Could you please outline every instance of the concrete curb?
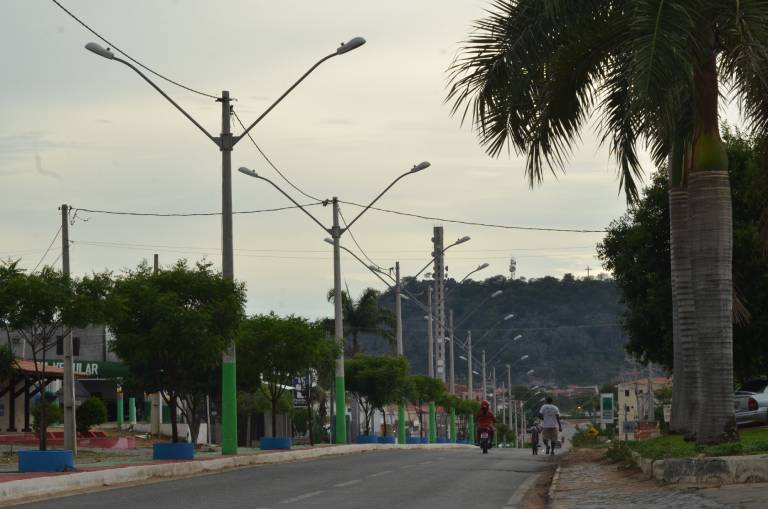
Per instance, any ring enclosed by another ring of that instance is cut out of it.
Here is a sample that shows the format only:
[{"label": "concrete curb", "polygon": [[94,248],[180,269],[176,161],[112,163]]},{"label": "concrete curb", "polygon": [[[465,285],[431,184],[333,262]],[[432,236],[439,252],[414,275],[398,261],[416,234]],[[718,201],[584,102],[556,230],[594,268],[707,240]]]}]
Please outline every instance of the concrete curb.
[{"label": "concrete curb", "polygon": [[632,452],[632,458],[647,477],[663,483],[678,483],[700,487],[759,482],[768,482],[768,455],[730,456],[718,457],[672,458],[661,460],[654,460],[642,457],[636,452]]},{"label": "concrete curb", "polygon": [[72,492],[104,487],[108,487],[152,480],[168,480],[202,474],[219,472],[239,468],[258,465],[280,463],[359,453],[397,449],[411,450],[418,449],[462,449],[475,446],[456,444],[420,444],[412,445],[372,444],[351,444],[304,450],[288,451],[238,456],[224,456],[219,458],[194,460],[179,462],[129,466],[45,477],[38,477],[0,483],[0,499],[3,505],[31,498],[43,498]]},{"label": "concrete curb", "polygon": [[558,465],[553,476],[547,495],[547,501],[546,505],[547,509],[550,509],[554,507],[555,499],[555,494],[559,480],[559,477],[561,469],[560,465]]}]

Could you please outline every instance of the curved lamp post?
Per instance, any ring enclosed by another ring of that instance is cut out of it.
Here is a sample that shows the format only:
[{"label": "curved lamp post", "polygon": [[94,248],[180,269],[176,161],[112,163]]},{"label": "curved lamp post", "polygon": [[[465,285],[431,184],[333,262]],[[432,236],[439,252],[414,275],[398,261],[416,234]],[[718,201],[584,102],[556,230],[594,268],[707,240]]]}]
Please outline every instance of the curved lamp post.
[{"label": "curved lamp post", "polygon": [[[354,223],[392,187],[404,177],[422,171],[430,166],[429,162],[423,161],[396,178],[381,192],[351,221],[342,229],[339,224],[339,210],[337,197],[332,197],[333,211],[333,222],[331,228],[327,227],[291,196],[271,180],[246,167],[240,167],[238,171],[243,174],[267,182],[301,210],[328,234],[330,234],[334,250],[334,298],[335,336],[339,342],[343,342],[343,322],[341,294],[340,238]],[[335,435],[337,444],[345,444],[347,440],[346,419],[346,405],[344,371],[344,353],[342,348],[336,360],[335,373],[336,430]]]},{"label": "curved lamp post", "polygon": [[[109,60],[119,62],[133,70],[177,109],[213,142],[222,153],[222,275],[229,280],[234,279],[233,256],[232,204],[231,175],[231,154],[235,145],[295,88],[322,63],[336,56],[347,53],[365,44],[365,38],[355,37],[318,61],[281,95],[239,136],[233,136],[230,129],[231,101],[229,91],[222,91],[221,97],[216,99],[222,106],[222,127],[220,136],[214,137],[164,91],[135,66],[131,63],[118,57],[112,52],[93,42],[86,44],[85,48],[95,54]],[[234,340],[222,356],[222,454],[237,454],[236,356]],[[63,382],[74,387],[74,379]],[[72,421],[72,440],[74,444],[74,422]],[[68,434],[65,432],[65,448]]]}]

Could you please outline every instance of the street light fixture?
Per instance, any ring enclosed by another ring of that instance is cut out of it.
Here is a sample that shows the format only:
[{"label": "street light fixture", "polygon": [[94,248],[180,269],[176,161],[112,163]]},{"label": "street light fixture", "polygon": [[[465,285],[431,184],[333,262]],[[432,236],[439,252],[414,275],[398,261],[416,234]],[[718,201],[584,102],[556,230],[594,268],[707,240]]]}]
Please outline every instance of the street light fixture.
[{"label": "street light fixture", "polygon": [[[167,100],[213,142],[221,152],[222,158],[222,274],[225,279],[234,280],[232,192],[231,177],[231,154],[235,145],[293,90],[322,63],[335,56],[344,54],[362,46],[366,41],[361,37],[355,37],[315,63],[265,110],[238,136],[233,136],[230,125],[231,107],[230,91],[224,90],[216,101],[221,103],[221,111],[222,127],[220,136],[214,137],[164,91],[133,64],[116,56],[113,52],[92,41],[84,45],[87,50],[106,59],[119,62],[130,68],[135,72]],[[234,340],[229,345],[222,355],[222,407],[221,411],[222,427],[222,454],[237,454],[236,354]],[[65,403],[65,448],[75,449],[74,409],[68,410]],[[72,374],[64,379],[64,392],[74,394],[74,379]]]},{"label": "street light fixture", "polygon": [[[337,197],[332,197],[333,213],[333,220],[332,227],[328,228],[302,205],[271,180],[246,167],[241,167],[238,171],[245,175],[267,182],[295,205],[327,233],[331,235],[330,239],[326,237],[325,242],[332,244],[334,248],[334,298],[335,336],[338,341],[343,341],[343,317],[341,303],[341,292],[340,239],[343,234],[392,187],[405,176],[424,170],[430,166],[429,162],[425,161],[415,165],[408,171],[402,174],[395,179],[342,229],[339,224],[339,210]],[[343,444],[347,441],[345,409],[346,405],[344,371],[344,353],[342,348],[336,360],[335,373],[335,394],[336,408],[340,410],[336,414],[336,443]]]}]

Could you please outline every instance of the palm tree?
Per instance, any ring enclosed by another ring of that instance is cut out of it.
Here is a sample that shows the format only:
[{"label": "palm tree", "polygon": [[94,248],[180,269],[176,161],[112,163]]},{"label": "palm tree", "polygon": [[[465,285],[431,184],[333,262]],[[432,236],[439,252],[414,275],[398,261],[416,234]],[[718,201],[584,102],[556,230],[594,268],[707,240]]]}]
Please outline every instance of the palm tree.
[{"label": "palm tree", "polygon": [[[764,134],[768,123],[768,0],[494,0],[487,17],[479,21],[450,70],[449,101],[453,101],[453,114],[469,115],[488,154],[497,157],[506,146],[526,155],[526,173],[532,185],[541,181],[545,171],[563,170],[572,147],[589,117],[598,114],[598,131],[617,161],[621,186],[630,202],[638,198],[636,179],[641,171],[637,153],[639,143],[647,147],[658,166],[674,155],[672,146],[686,157],[673,157],[682,165],[680,184],[687,194],[687,224],[693,306],[683,305],[676,294],[676,314],[694,312],[695,348],[685,344],[679,333],[680,355],[696,353],[691,366],[698,374],[700,404],[691,427],[700,443],[712,443],[736,439],[733,410],[732,331],[732,228],[728,163],[719,132],[718,101],[720,83],[726,85],[738,100],[754,134]],[[679,220],[672,236],[676,254],[686,251],[677,230],[685,227]],[[675,262],[675,291],[685,286],[685,269]],[[678,365],[674,379],[685,381],[685,371]]]},{"label": "palm tree", "polygon": [[[345,346],[345,356],[354,355],[360,352],[359,342],[358,340],[360,333],[370,333],[382,336],[388,343],[390,347],[394,347],[394,336],[392,332],[395,326],[395,318],[393,313],[389,310],[380,306],[379,302],[380,292],[372,288],[366,288],[356,302],[349,295],[348,291],[341,291],[342,301],[342,310],[345,338],[352,341]],[[334,290],[329,290],[327,296],[328,302],[333,302],[334,296]]]}]

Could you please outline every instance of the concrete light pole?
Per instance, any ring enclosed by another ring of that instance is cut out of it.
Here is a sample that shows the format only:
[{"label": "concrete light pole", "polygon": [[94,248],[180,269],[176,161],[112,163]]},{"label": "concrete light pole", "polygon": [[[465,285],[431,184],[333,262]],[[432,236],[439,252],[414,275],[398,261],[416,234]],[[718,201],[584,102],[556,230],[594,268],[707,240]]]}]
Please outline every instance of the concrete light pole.
[{"label": "concrete light pole", "polygon": [[[339,224],[338,197],[332,197],[333,210],[332,227],[328,228],[303,206],[271,180],[246,167],[241,167],[237,170],[243,174],[266,182],[270,184],[322,228],[331,238],[323,239],[328,243],[333,245],[334,253],[334,304],[335,326],[334,331],[337,341],[343,344],[343,320],[341,290],[340,243],[340,237],[391,188],[404,177],[419,172],[431,166],[429,162],[423,161],[395,179],[342,229]],[[342,347],[336,360],[335,373],[335,384],[336,428],[335,435],[337,444],[347,444],[346,407],[344,370],[344,352]]]},{"label": "concrete light pole", "polygon": [[[396,322],[396,330],[397,352],[399,356],[404,356],[402,321],[401,290],[400,269],[399,260],[395,264],[395,300]],[[405,401],[401,399],[398,405],[398,419],[399,423],[398,430],[398,443],[403,444],[407,443],[406,422],[406,412]]]},{"label": "concrete light pole", "polygon": [[[64,449],[71,450],[73,455],[77,456],[75,391],[74,382],[73,349],[73,338],[71,329],[64,338],[63,353],[64,353],[63,380],[62,386],[64,409]],[[70,276],[69,236],[68,232],[69,220],[69,208],[67,204],[61,204],[62,260],[63,272],[65,276]]]},{"label": "concrete light pole", "polygon": [[468,364],[468,387],[467,400],[474,400],[473,378],[472,353],[472,339],[471,330],[467,332]]},{"label": "concrete light pole", "polygon": [[[318,61],[273,103],[238,137],[233,137],[230,129],[231,99],[228,91],[222,91],[221,97],[216,99],[222,106],[222,127],[220,137],[214,137],[180,106],[133,64],[116,56],[110,50],[92,42],[85,45],[86,49],[104,58],[122,63],[134,71],[174,106],[218,147],[222,155],[222,274],[225,279],[234,280],[233,258],[232,205],[231,176],[231,153],[235,145],[299,84],[321,64],[332,57],[346,53],[363,45],[366,41],[361,37],[355,37],[345,44],[340,45],[336,50]],[[235,344],[232,340],[229,346],[222,354],[222,454],[237,454],[236,359]]]}]

